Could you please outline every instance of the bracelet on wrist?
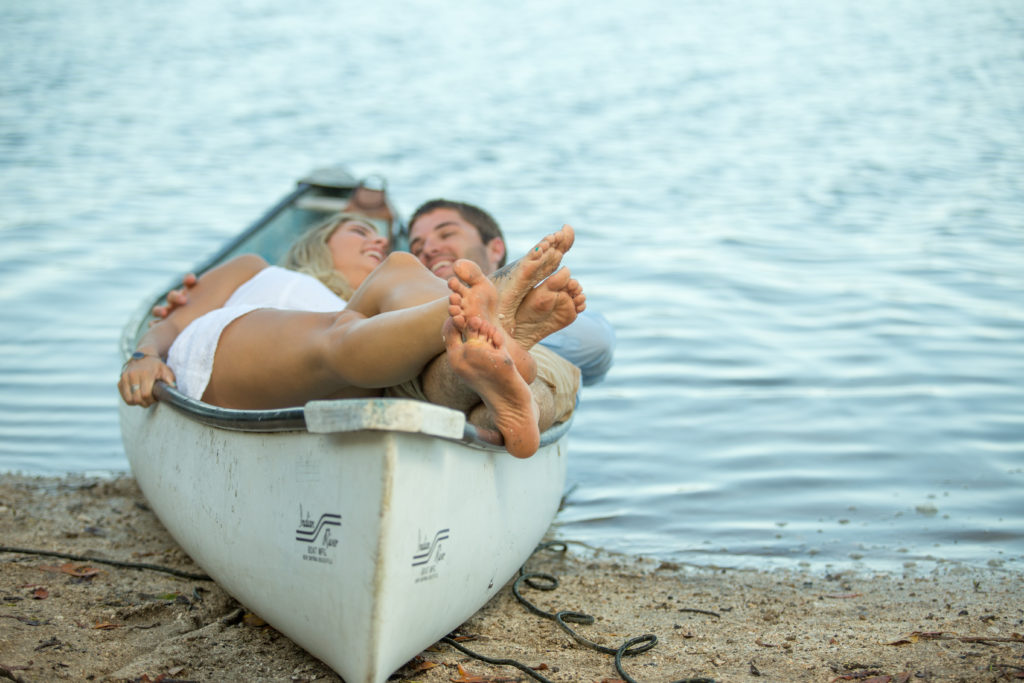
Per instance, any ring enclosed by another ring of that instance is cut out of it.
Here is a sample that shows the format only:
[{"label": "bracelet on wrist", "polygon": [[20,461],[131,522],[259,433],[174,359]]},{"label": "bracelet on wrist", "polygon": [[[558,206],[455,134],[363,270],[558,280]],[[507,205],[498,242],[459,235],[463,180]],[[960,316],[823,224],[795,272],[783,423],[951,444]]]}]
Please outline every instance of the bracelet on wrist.
[{"label": "bracelet on wrist", "polygon": [[130,356],[124,363],[122,367],[122,372],[126,369],[128,365],[134,361],[141,360],[147,357],[158,357],[157,354],[148,354],[144,352],[140,351],[134,351]]}]

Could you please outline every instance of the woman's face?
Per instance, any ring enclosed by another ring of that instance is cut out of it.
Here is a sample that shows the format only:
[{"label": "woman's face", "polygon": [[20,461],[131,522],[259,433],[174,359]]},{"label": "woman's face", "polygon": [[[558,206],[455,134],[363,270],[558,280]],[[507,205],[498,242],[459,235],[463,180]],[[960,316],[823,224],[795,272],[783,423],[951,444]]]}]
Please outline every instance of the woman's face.
[{"label": "woman's face", "polygon": [[334,268],[342,274],[353,288],[358,288],[368,274],[380,264],[388,252],[388,241],[368,225],[351,219],[338,226],[326,242],[332,255]]}]

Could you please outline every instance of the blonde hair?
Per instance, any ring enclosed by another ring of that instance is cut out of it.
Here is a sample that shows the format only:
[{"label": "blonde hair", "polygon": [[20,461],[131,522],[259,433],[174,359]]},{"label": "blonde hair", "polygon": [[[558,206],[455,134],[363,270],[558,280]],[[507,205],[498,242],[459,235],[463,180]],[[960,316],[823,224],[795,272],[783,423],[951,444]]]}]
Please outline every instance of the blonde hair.
[{"label": "blonde hair", "polygon": [[282,261],[281,265],[292,270],[308,274],[316,278],[340,297],[347,301],[355,290],[345,277],[334,268],[333,257],[327,243],[338,227],[347,222],[355,222],[368,226],[377,234],[377,228],[365,216],[356,213],[344,212],[332,216],[306,231],[294,243]]}]

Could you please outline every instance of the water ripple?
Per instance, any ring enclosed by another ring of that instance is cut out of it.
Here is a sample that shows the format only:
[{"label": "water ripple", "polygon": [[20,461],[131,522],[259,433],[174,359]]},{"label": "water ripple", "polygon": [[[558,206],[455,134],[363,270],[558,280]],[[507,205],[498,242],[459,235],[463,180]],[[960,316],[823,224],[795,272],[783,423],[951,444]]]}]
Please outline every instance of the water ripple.
[{"label": "water ripple", "polygon": [[191,268],[316,166],[345,160],[359,173],[385,172],[398,204],[407,210],[430,196],[450,196],[480,203],[500,217],[514,252],[527,248],[541,232],[570,221],[579,237],[566,262],[619,334],[616,363],[604,384],[585,389],[571,437],[570,479],[578,486],[559,522],[559,534],[622,550],[737,565],[862,563],[875,568],[931,559],[979,563],[1024,561],[1024,472],[1024,269],[1020,260],[1024,219],[1024,61],[1020,60],[1021,14],[1011,2],[925,4],[903,0],[749,3],[590,2],[478,3],[448,7],[401,1],[389,11],[368,3],[325,14],[316,4],[257,1],[236,7],[189,0],[167,6],[37,2],[0,4],[0,200],[0,468],[48,473],[125,468],[115,413],[119,329],[144,297]]}]

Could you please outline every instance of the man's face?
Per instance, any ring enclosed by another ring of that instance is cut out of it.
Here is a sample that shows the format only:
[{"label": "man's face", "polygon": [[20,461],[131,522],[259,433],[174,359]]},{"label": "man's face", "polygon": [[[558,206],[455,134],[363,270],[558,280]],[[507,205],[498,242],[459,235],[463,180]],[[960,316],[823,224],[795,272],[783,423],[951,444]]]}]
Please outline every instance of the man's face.
[{"label": "man's face", "polygon": [[497,270],[497,266],[504,254],[504,242],[499,238],[495,238],[485,245],[477,229],[463,218],[455,209],[439,208],[419,217],[410,228],[410,251],[436,276],[446,279],[452,276],[454,262],[461,258],[476,262],[486,276]]}]

